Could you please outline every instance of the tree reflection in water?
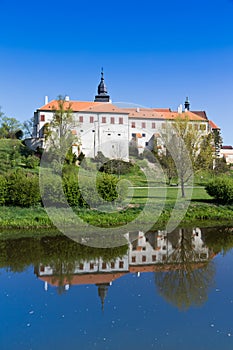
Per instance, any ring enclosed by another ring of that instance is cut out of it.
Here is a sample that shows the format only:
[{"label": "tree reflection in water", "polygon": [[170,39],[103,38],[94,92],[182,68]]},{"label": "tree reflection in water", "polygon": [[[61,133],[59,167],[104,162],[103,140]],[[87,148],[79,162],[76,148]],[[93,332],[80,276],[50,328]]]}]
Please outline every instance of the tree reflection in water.
[{"label": "tree reflection in water", "polygon": [[207,254],[206,261],[200,262],[200,257],[203,253],[203,249],[198,254],[198,250],[194,243],[195,230],[189,229],[178,229],[167,235],[167,239],[173,246],[174,250],[164,263],[167,264],[166,271],[155,272],[155,281],[159,294],[172,304],[181,310],[186,310],[192,306],[200,306],[206,302],[208,298],[208,290],[214,285],[215,267],[213,262]]},{"label": "tree reflection in water", "polygon": [[150,232],[135,231],[128,235],[129,245],[112,248],[93,248],[79,244],[62,235],[47,237],[0,239],[0,268],[5,268],[10,271],[17,272],[23,271],[30,266],[34,266],[34,273],[46,283],[57,287],[58,293],[62,293],[71,285],[80,283],[81,275],[85,283],[89,283],[91,274],[97,278],[92,280],[100,287],[102,300],[106,294],[106,284],[128,273],[136,273],[150,271],[155,271],[155,282],[158,289],[158,293],[171,303],[180,309],[187,309],[192,306],[200,306],[208,299],[208,292],[214,281],[215,270],[212,258],[220,252],[224,254],[233,247],[233,228],[178,229],[169,234],[162,230]]}]

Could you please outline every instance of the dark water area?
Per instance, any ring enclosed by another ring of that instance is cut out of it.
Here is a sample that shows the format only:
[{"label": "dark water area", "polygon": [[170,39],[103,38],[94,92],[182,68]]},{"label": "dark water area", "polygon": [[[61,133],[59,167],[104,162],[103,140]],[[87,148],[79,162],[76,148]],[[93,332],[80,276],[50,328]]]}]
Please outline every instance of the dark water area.
[{"label": "dark water area", "polygon": [[0,241],[0,350],[53,349],[100,349],[169,349],[233,349],[233,228],[226,227],[218,228],[194,228],[178,229],[168,234],[164,231],[148,232],[136,231],[127,234],[128,245],[110,249],[93,248],[81,245],[64,236],[54,237],[9,239]]}]

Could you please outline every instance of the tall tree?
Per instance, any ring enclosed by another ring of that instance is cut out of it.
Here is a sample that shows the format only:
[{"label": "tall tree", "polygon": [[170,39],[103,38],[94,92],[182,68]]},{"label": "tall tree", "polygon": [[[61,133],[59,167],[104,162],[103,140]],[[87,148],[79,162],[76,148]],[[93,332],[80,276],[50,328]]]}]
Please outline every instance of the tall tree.
[{"label": "tall tree", "polygon": [[214,129],[212,132],[214,141],[215,149],[215,155],[218,156],[220,155],[220,148],[221,150],[223,139],[222,141],[221,133],[219,129]]},{"label": "tall tree", "polygon": [[[5,116],[0,110],[0,138],[17,138],[17,132],[19,135],[19,130],[20,131],[22,126],[20,122],[14,118]],[[22,135],[22,133],[20,133],[21,137]]]},{"label": "tall tree", "polygon": [[28,120],[24,121],[22,126],[23,126],[24,137],[26,138],[28,138],[26,137],[31,138],[33,134],[33,129],[34,117],[33,117]]},{"label": "tall tree", "polygon": [[54,108],[52,121],[46,125],[46,132],[45,136],[47,145],[47,150],[53,154],[55,160],[56,160],[61,164],[65,161],[66,155],[70,150],[73,143],[80,143],[80,141],[73,131],[75,128],[76,123],[74,115],[72,109],[72,104],[66,101],[64,97],[59,96],[57,100],[57,104]]},{"label": "tall tree", "polygon": [[162,167],[166,174],[167,182],[169,186],[171,184],[171,180],[175,177],[177,177],[177,172],[174,160],[173,159],[170,152],[166,149],[166,153],[161,153],[159,157],[159,160]]},{"label": "tall tree", "polygon": [[185,197],[185,183],[192,179],[195,170],[206,169],[208,163],[208,168],[213,160],[213,148],[211,136],[202,134],[204,133],[200,129],[196,130],[193,126],[188,117],[183,117],[179,116],[173,121],[172,127],[168,126],[164,138],[166,147],[171,155],[174,161],[180,182],[182,194],[182,197]]},{"label": "tall tree", "polygon": [[194,163],[193,165],[195,170],[197,171],[202,170],[213,170],[214,152],[214,144],[212,132],[200,139],[199,151],[196,157],[196,158],[193,159]]}]

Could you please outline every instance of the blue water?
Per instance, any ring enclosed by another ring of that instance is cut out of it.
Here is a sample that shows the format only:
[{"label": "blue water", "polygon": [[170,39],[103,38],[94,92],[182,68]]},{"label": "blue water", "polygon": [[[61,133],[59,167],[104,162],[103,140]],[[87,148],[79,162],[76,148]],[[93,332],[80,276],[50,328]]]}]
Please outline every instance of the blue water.
[{"label": "blue water", "polygon": [[192,306],[185,311],[181,311],[173,304],[166,301],[158,292],[155,282],[155,276],[154,272],[141,273],[140,278],[135,274],[128,274],[116,280],[109,286],[103,310],[96,285],[85,285],[73,286],[66,292],[59,294],[56,287],[49,286],[48,290],[44,291],[44,282],[36,277],[33,265],[20,273],[14,273],[5,269],[0,270],[0,350],[54,349],[58,350],[69,349],[99,350],[106,349],[116,350],[121,349],[164,349],[168,350],[217,349],[233,349],[233,251],[231,250],[224,256],[219,254],[212,261],[215,269],[215,273],[212,285],[208,288],[208,299],[199,307]]}]

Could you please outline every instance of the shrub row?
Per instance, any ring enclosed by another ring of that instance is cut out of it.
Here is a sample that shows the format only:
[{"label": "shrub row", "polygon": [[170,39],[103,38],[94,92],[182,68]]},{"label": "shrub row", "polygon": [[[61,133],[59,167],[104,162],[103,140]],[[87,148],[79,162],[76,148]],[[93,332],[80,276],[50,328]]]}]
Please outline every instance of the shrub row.
[{"label": "shrub row", "polygon": [[62,183],[60,177],[52,172],[45,175],[43,186],[39,186],[39,177],[37,174],[27,173],[21,171],[17,171],[4,176],[0,174],[0,205],[27,207],[40,205],[43,197],[43,203],[49,206],[65,206],[66,203],[73,207],[88,207],[92,208],[102,204],[105,202],[120,201],[125,197],[127,190],[124,184],[119,185],[119,181],[115,176],[108,174],[100,174],[97,178],[96,183],[90,179],[86,178],[82,181],[76,176],[72,175],[64,177]]}]

